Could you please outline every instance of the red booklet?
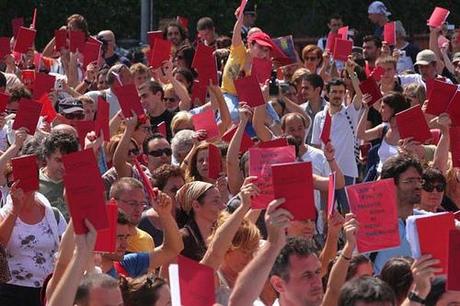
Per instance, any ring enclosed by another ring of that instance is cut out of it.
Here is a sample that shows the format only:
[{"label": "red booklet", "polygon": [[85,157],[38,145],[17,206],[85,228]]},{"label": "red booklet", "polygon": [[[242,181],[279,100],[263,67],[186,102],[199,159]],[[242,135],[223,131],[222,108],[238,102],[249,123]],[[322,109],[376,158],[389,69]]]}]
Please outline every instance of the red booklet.
[{"label": "red booklet", "polygon": [[192,103],[196,103],[196,101],[199,101],[198,104],[201,105],[205,103],[206,101],[207,89],[207,85],[205,85],[209,82],[200,82],[199,80],[195,80],[192,87],[192,94],[191,99]]},{"label": "red booklet", "polygon": [[432,136],[424,115],[421,109],[420,105],[416,105],[408,109],[397,114],[396,115],[396,121],[398,129],[400,135],[400,139],[404,139],[409,137],[413,137],[413,140],[423,143],[431,138]]},{"label": "red booklet", "polygon": [[55,88],[55,76],[50,75],[45,73],[36,73],[35,76],[34,84],[33,97],[34,99],[39,100],[45,93],[46,95]]},{"label": "red booklet", "polygon": [[215,283],[214,281],[215,273],[213,269],[205,265],[203,265],[189,258],[179,255],[177,260],[179,269],[179,279],[181,304],[185,306],[212,306],[216,303],[215,296]]},{"label": "red booklet", "polygon": [[33,48],[35,40],[36,32],[36,31],[37,30],[24,27],[21,26],[18,31],[18,32],[16,36],[16,42],[14,46],[14,51],[20,53],[26,53],[29,49]]},{"label": "red booklet", "polygon": [[156,128],[157,132],[164,136],[166,139],[167,135],[166,123],[163,121],[159,123]]},{"label": "red booklet", "polygon": [[347,186],[346,189],[351,212],[356,215],[356,218],[360,225],[360,228],[357,235],[357,248],[360,253],[366,253],[391,248],[399,247],[400,245],[396,191],[394,180],[392,178],[378,181]]},{"label": "red booklet", "polygon": [[332,120],[328,110],[326,113],[325,121],[320,137],[325,146],[330,140],[330,136]]},{"label": "red booklet", "polygon": [[102,229],[97,231],[97,237],[94,251],[104,253],[112,253],[116,251],[116,235],[117,227],[118,209],[118,205],[114,202],[110,202],[106,204],[106,214],[108,222],[108,226],[106,229]]},{"label": "red booklet", "polygon": [[144,110],[141,104],[135,84],[129,84],[122,86],[114,87],[113,90],[118,99],[124,118],[133,117],[132,110],[136,113],[139,118],[145,116]]},{"label": "red booklet", "polygon": [[272,176],[272,170],[271,165],[281,163],[285,163],[294,162],[296,158],[294,146],[284,146],[286,147],[266,148],[253,148],[249,149],[249,175],[258,177],[255,183],[260,190],[260,194],[252,199],[251,204],[252,208],[258,209],[262,209],[266,208],[270,201],[274,199]]},{"label": "red booklet", "polygon": [[295,220],[316,220],[316,211],[314,202],[312,168],[311,162],[291,162],[293,163],[276,164],[271,166],[272,170],[272,178],[274,194],[274,199],[285,198],[285,202],[280,207],[290,211]]},{"label": "red booklet", "polygon": [[98,62],[101,55],[101,45],[96,43],[88,42],[85,43],[85,45],[83,54],[84,60],[84,67],[86,68],[90,63],[94,62]]},{"label": "red booklet", "polygon": [[333,58],[336,60],[344,61],[344,62],[348,60],[348,56],[352,53],[353,43],[353,41],[336,38],[334,47],[333,52]]},{"label": "red booklet", "polygon": [[154,200],[157,198],[157,194],[153,188],[149,179],[142,168],[139,162],[136,158],[132,158],[134,159],[132,161],[141,179],[144,186],[144,188],[150,198],[150,199]]},{"label": "red booklet", "polygon": [[393,22],[389,22],[384,25],[384,41],[386,41],[388,45],[392,46],[396,45],[396,24],[393,20]]},{"label": "red booklet", "polygon": [[447,283],[446,290],[460,291],[460,260],[459,262],[460,254],[460,230],[451,230],[449,233],[449,242],[448,265]]},{"label": "red booklet", "polygon": [[35,191],[39,190],[39,182],[38,175],[39,171],[38,166],[36,155],[24,155],[22,156],[11,159],[11,162],[13,170],[13,176],[15,181],[19,180],[18,188],[21,188],[24,192]]},{"label": "red booklet", "polygon": [[109,117],[109,109],[110,107],[108,103],[100,96],[98,98],[98,103],[95,122],[96,126],[95,128],[96,128],[97,135],[98,137],[102,131],[104,140],[105,141],[110,141]]},{"label": "red booklet", "polygon": [[254,107],[264,105],[265,101],[258,81],[256,75],[251,75],[234,81],[235,86],[239,100],[246,102],[250,107]]},{"label": "red booklet", "polygon": [[215,116],[213,110],[210,109],[206,111],[195,115],[193,115],[192,119],[194,127],[196,131],[202,129],[207,131],[207,139],[211,139],[215,138],[219,136],[219,132],[217,124],[215,120]]},{"label": "red booklet", "polygon": [[253,58],[252,62],[251,75],[255,75],[257,80],[259,84],[265,84],[265,83],[269,78],[270,80],[273,65],[272,61],[270,59],[254,58]]},{"label": "red booklet", "polygon": [[160,30],[156,31],[151,31],[147,32],[147,40],[149,43],[151,49],[153,49],[154,43],[156,39],[163,39],[163,32]]},{"label": "red booklet", "polygon": [[214,55],[214,48],[206,46],[203,44],[198,44],[192,63],[192,67],[197,71],[198,75],[198,79],[205,84],[209,84],[209,80],[212,80],[212,84],[218,84],[217,71],[217,64],[216,59]]},{"label": "red booklet", "polygon": [[73,121],[72,125],[76,128],[81,149],[82,148],[84,148],[85,144],[85,139],[87,134],[92,131],[96,131],[96,122],[94,121],[86,120],[82,121],[78,120],[79,121]]},{"label": "red booklet", "polygon": [[19,106],[12,128],[16,130],[22,127],[28,128],[28,134],[34,135],[39,119],[42,108],[42,104],[32,100],[22,98],[19,102]]},{"label": "red booklet", "polygon": [[427,22],[427,25],[432,26],[430,27],[438,28],[442,26],[445,22],[447,18],[450,13],[450,11],[444,8],[440,7],[435,7],[435,8]]},{"label": "red booklet", "polygon": [[369,76],[370,77],[371,77],[376,81],[378,82],[382,79],[381,78],[385,71],[383,67],[379,66],[376,66],[372,71]]},{"label": "red booklet", "polygon": [[427,95],[428,99],[428,103],[427,106],[426,113],[435,115],[439,115],[445,112],[450,102],[454,96],[457,91],[457,85],[451,84],[438,80],[434,80],[431,85],[430,95]]},{"label": "red booklet", "polygon": [[8,37],[0,37],[0,60],[4,58],[5,56],[10,54],[11,52],[10,42],[10,38]]},{"label": "red booklet", "polygon": [[258,143],[257,146],[259,148],[272,148],[288,146],[289,145],[286,138],[284,137],[279,137],[281,138],[276,138],[269,141],[263,142]]},{"label": "red booklet", "polygon": [[51,101],[48,96],[49,95],[42,95],[42,96],[39,101],[42,105],[42,109],[40,114],[47,122],[51,124],[53,122],[57,115],[57,113]]},{"label": "red booklet", "polygon": [[336,172],[334,172],[329,175],[328,192],[327,212],[327,217],[328,219],[333,215],[335,210],[336,210],[335,205],[335,188],[336,176]]},{"label": "red booklet", "polygon": [[171,56],[171,51],[172,45],[170,41],[169,40],[159,39],[155,39],[154,42],[153,48],[151,51],[150,57],[150,61],[149,62],[151,67],[154,69],[161,67],[162,63],[169,60]]},{"label": "red booklet", "polygon": [[67,30],[64,29],[54,30],[55,40],[55,49],[56,51],[60,51],[63,48],[67,48]]},{"label": "red booklet", "polygon": [[369,108],[371,106],[382,98],[382,94],[376,80],[372,77],[371,76],[365,80],[360,82],[359,86],[363,94],[368,94],[372,96],[371,100],[368,104]]},{"label": "red booklet", "polygon": [[208,149],[208,177],[213,179],[217,179],[222,171],[222,161],[221,157],[220,150],[219,148],[212,144],[209,144]]},{"label": "red booklet", "polygon": [[[242,153],[246,152],[248,149],[253,147],[254,143],[250,137],[244,131],[240,146],[240,148],[239,152]],[[222,140],[228,143],[230,143],[236,132],[237,128],[237,126],[235,126],[230,129],[222,136]]]},{"label": "red booklet", "polygon": [[451,151],[453,167],[460,167],[460,126],[456,126],[458,127],[452,127],[449,129],[450,139],[450,151]]},{"label": "red booklet", "polygon": [[84,51],[86,38],[85,34],[81,31],[70,31],[69,34],[70,45],[69,48],[71,52],[76,52],[77,50],[81,53],[85,52]]},{"label": "red booklet", "polygon": [[460,126],[460,92],[456,91],[454,95],[448,105],[446,111],[446,113],[448,113],[450,118],[452,122],[452,126]]},{"label": "red booklet", "polygon": [[341,35],[341,39],[346,40],[348,39],[348,34],[349,28],[348,26],[344,26],[338,29],[338,34]]},{"label": "red booklet", "polygon": [[342,35],[337,33],[329,32],[326,43],[326,49],[327,49],[331,52],[333,52],[335,45],[336,39],[341,39],[342,37]]}]

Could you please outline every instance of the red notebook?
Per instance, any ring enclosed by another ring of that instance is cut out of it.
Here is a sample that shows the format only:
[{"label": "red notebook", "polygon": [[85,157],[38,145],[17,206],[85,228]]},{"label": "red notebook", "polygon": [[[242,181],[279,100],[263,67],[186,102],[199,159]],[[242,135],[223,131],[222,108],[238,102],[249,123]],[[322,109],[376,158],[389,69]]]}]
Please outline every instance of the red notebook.
[{"label": "red notebook", "polygon": [[269,148],[284,147],[289,145],[286,138],[284,137],[279,137],[281,138],[276,138],[269,141],[263,142],[258,143],[257,146],[259,148]]},{"label": "red notebook", "polygon": [[428,102],[427,106],[426,113],[435,115],[439,115],[445,112],[450,102],[454,96],[457,91],[457,85],[451,84],[438,80],[435,80],[432,82],[430,95],[426,97],[428,97]]},{"label": "red notebook", "polygon": [[296,158],[294,146],[283,146],[285,147],[267,148],[262,149],[260,148],[253,148],[249,149],[249,175],[258,177],[255,183],[260,190],[260,194],[252,199],[251,203],[251,207],[257,209],[265,209],[269,203],[274,199],[272,176],[272,170],[271,165],[281,163],[287,163],[294,162]]},{"label": "red notebook", "polygon": [[393,22],[389,22],[384,25],[384,42],[385,40],[388,44],[388,45],[392,46],[396,45],[396,24],[393,20]]},{"label": "red notebook", "polygon": [[166,139],[167,135],[166,123],[163,121],[159,123],[156,128],[157,132],[164,136]]},{"label": "red notebook", "polygon": [[266,104],[258,81],[256,75],[251,75],[234,81],[235,86],[239,100],[243,102],[247,102],[250,107],[255,107]]},{"label": "red notebook", "polygon": [[335,205],[335,188],[336,176],[336,172],[334,172],[329,175],[328,192],[327,212],[327,217],[328,219],[333,215],[335,210],[336,210]]},{"label": "red notebook", "polygon": [[51,124],[53,122],[57,115],[57,113],[51,101],[48,96],[49,95],[42,95],[38,102],[42,103],[42,109],[40,115],[41,116],[45,118],[47,122]]},{"label": "red notebook", "polygon": [[376,66],[372,71],[369,76],[370,77],[372,77],[375,81],[379,82],[381,79],[381,78],[385,71],[383,67],[379,66]]},{"label": "red notebook", "polygon": [[39,119],[42,108],[42,104],[32,100],[22,98],[19,102],[19,106],[12,128],[16,130],[22,127],[28,128],[28,134],[34,135]]},{"label": "red notebook", "polygon": [[154,42],[153,48],[151,51],[150,57],[150,61],[149,62],[151,67],[154,69],[161,67],[162,63],[169,60],[171,56],[171,51],[172,45],[170,41],[169,40],[159,39],[155,39]]},{"label": "red notebook", "polygon": [[453,213],[438,213],[415,219],[421,255],[430,254],[435,258],[441,261],[437,267],[440,267],[444,270],[439,274],[446,274],[448,266],[449,240],[449,232],[455,229],[454,218]]},{"label": "red notebook", "polygon": [[113,88],[113,90],[118,99],[124,118],[128,118],[133,116],[132,111],[136,113],[139,118],[145,116],[144,110],[141,104],[135,84],[127,84],[129,85],[120,86]]},{"label": "red notebook", "polygon": [[81,53],[85,52],[84,51],[86,38],[85,34],[81,31],[70,31],[69,34],[70,45],[69,48],[71,52],[76,52],[77,50]]},{"label": "red notebook", "polygon": [[84,58],[84,67],[86,68],[90,63],[94,62],[98,62],[101,55],[101,45],[96,43],[88,42],[86,42],[85,45],[83,54]]},{"label": "red notebook", "polygon": [[332,120],[328,110],[326,113],[325,121],[320,137],[325,146],[330,140],[330,136]]},{"label": "red notebook", "polygon": [[341,35],[341,39],[346,40],[348,39],[348,34],[349,28],[348,26],[344,26],[338,29],[338,34]]},{"label": "red notebook", "polygon": [[460,230],[451,230],[449,233],[449,242],[448,265],[447,284],[446,289],[449,290],[460,291],[460,260],[459,262],[460,254]]},{"label": "red notebook", "polygon": [[0,60],[4,58],[5,56],[10,54],[11,53],[10,42],[10,38],[6,37],[0,37]]},{"label": "red notebook", "polygon": [[269,78],[270,80],[273,65],[272,61],[268,59],[257,58],[253,58],[252,62],[251,75],[255,75],[257,80],[259,84],[265,84],[265,83]]},{"label": "red notebook", "polygon": [[55,85],[55,76],[50,75],[45,73],[36,73],[35,76],[34,84],[33,97],[34,99],[39,100],[44,94],[48,95],[48,93],[54,89]]},{"label": "red notebook", "polygon": [[103,133],[104,141],[110,141],[109,114],[109,109],[110,107],[108,103],[100,96],[98,98],[98,103],[95,122],[97,135],[98,137],[100,134],[102,130]]},{"label": "red notebook", "polygon": [[368,104],[369,108],[371,106],[382,98],[382,94],[376,80],[372,77],[371,76],[365,80],[360,82],[359,86],[363,94],[368,94],[372,96],[371,100]]},{"label": "red notebook", "polygon": [[141,179],[144,186],[144,188],[151,200],[155,200],[157,198],[157,194],[153,188],[149,179],[142,168],[139,162],[136,158],[132,158],[134,159],[132,161]]},{"label": "red notebook", "polygon": [[274,194],[274,199],[285,198],[285,202],[280,207],[290,211],[295,220],[316,220],[316,211],[314,202],[312,168],[311,162],[294,162],[292,163],[276,164],[271,166],[272,170],[272,178]]},{"label": "red notebook", "polygon": [[215,296],[215,284],[214,280],[215,274],[214,270],[208,266],[200,264],[198,262],[183,256],[179,255],[177,260],[179,269],[179,279],[181,302],[183,306],[212,306],[216,303]]},{"label": "red notebook", "polygon": [[82,148],[84,148],[85,144],[85,139],[87,134],[92,131],[96,131],[96,122],[94,121],[85,120],[83,121],[73,121],[72,125],[76,128],[81,149]]},{"label": "red notebook", "polygon": [[399,247],[400,241],[398,222],[398,214],[396,192],[396,188],[393,178],[378,181],[347,186],[346,189],[351,212],[355,214],[360,226],[357,236],[357,248],[360,253],[366,253],[391,248]]},{"label": "red notebook", "polygon": [[23,27],[21,26],[18,31],[18,32],[16,36],[16,42],[14,46],[14,51],[20,53],[25,53],[29,50],[33,48],[35,40],[36,32],[36,30],[28,28]]},{"label": "red notebook", "polygon": [[106,204],[106,213],[108,222],[108,226],[106,229],[102,229],[97,231],[97,237],[94,251],[104,253],[112,253],[116,251],[116,235],[117,229],[118,209],[118,205],[114,202],[110,202]]},{"label": "red notebook", "polygon": [[353,41],[336,38],[333,51],[333,58],[336,60],[344,61],[344,62],[348,60],[348,56],[352,53],[353,43]]},{"label": "red notebook", "polygon": [[460,92],[458,91],[457,90],[447,106],[446,113],[448,113],[450,118],[452,122],[452,126],[460,126]]},{"label": "red notebook", "polygon": [[340,34],[336,33],[329,32],[326,43],[326,50],[327,48],[330,52],[334,52],[333,51],[335,47],[335,43],[336,39],[341,39],[342,37]]},{"label": "red notebook", "polygon": [[[248,149],[253,147],[254,143],[248,135],[244,131],[242,138],[239,152],[242,153],[246,152]],[[230,129],[222,136],[222,140],[228,143],[230,143],[236,132],[237,128],[237,126],[235,126]]]},{"label": "red notebook", "polygon": [[193,84],[192,91],[192,95],[191,97],[192,103],[196,103],[197,99],[199,101],[200,105],[206,103],[207,87],[208,82],[201,82],[197,80],[195,80]]},{"label": "red notebook", "polygon": [[39,182],[38,175],[39,171],[38,166],[36,155],[24,155],[22,156],[11,159],[11,162],[13,170],[13,176],[15,181],[19,180],[18,188],[21,188],[24,192],[35,191],[39,190]]},{"label": "red notebook", "polygon": [[55,39],[55,49],[56,51],[60,51],[62,48],[66,48],[67,42],[67,30],[63,29],[59,29],[61,30],[56,30],[54,31]]},{"label": "red notebook", "polygon": [[431,133],[423,113],[421,109],[420,105],[416,105],[408,109],[397,114],[396,115],[396,121],[398,129],[400,135],[400,139],[404,139],[409,137],[413,137],[413,140],[423,143],[432,137]]},{"label": "red notebook", "polygon": [[198,74],[198,78],[202,83],[209,84],[209,80],[211,80],[213,84],[218,84],[217,71],[217,64],[216,59],[214,55],[214,48],[206,46],[202,44],[198,44],[192,63],[192,67],[196,70]]},{"label": "red notebook", "polygon": [[210,109],[206,111],[192,116],[192,119],[195,130],[197,131],[202,129],[207,131],[207,139],[211,139],[215,138],[219,136],[219,132],[217,124],[215,120],[215,116],[213,110]]},{"label": "red notebook", "polygon": [[153,49],[154,43],[156,39],[163,39],[163,32],[160,30],[156,31],[151,31],[147,32],[147,40],[149,43],[151,49]]},{"label": "red notebook", "polygon": [[456,126],[458,127],[452,127],[449,129],[450,139],[450,151],[451,151],[453,167],[460,167],[460,126]]},{"label": "red notebook", "polygon": [[222,161],[220,152],[219,148],[212,144],[209,144],[208,149],[208,177],[212,179],[217,179],[222,171]]},{"label": "red notebook", "polygon": [[444,8],[440,7],[435,7],[435,8],[427,22],[427,25],[432,26],[430,27],[438,28],[442,26],[445,22],[447,18],[450,13],[450,11]]}]

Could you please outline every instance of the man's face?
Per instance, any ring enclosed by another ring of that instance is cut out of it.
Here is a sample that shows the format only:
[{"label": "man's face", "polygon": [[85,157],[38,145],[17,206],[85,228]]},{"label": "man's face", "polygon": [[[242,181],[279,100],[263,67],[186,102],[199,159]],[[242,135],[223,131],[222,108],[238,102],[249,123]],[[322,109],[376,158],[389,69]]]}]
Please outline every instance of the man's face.
[{"label": "man's face", "polygon": [[47,156],[46,159],[46,172],[51,179],[56,180],[62,180],[64,175],[64,167],[62,159],[62,154],[59,149]]},{"label": "man's face", "polygon": [[252,13],[245,13],[243,17],[243,22],[245,26],[250,27],[254,26],[257,16],[255,12],[250,12]]},{"label": "man's face", "polygon": [[454,71],[455,77],[458,79],[456,80],[460,80],[460,61],[455,61],[457,62],[453,63],[455,69]]},{"label": "man's face", "polygon": [[428,65],[418,65],[418,68],[423,80],[425,81],[433,79],[437,76],[436,65],[436,63],[431,63]]},{"label": "man's face", "polygon": [[154,109],[156,103],[162,103],[161,98],[161,91],[156,94],[152,93],[148,87],[144,85],[139,91],[139,95],[143,108],[147,110],[147,112],[148,112]]},{"label": "man's face", "polygon": [[328,26],[331,32],[337,33],[338,29],[342,27],[343,26],[343,22],[342,19],[338,19],[332,18],[328,24]]},{"label": "man's face", "polygon": [[173,45],[178,46],[181,42],[182,39],[180,31],[178,27],[174,26],[169,26],[167,30],[167,39],[171,41]]},{"label": "man's face", "polygon": [[6,113],[9,114],[17,113],[17,111],[19,107],[19,101],[11,101],[13,102],[9,102],[6,107]]},{"label": "man's face", "polygon": [[[175,176],[177,177],[170,177],[167,182],[162,191],[169,195],[173,201],[173,204],[175,204],[175,197],[177,192],[185,183],[183,178],[179,176]],[[175,205],[172,206],[175,207]]]},{"label": "man's face", "polygon": [[289,136],[293,136],[298,141],[303,144],[306,134],[305,127],[303,122],[300,118],[296,117],[291,117],[285,121],[285,134]]},{"label": "man's face", "polygon": [[119,73],[120,77],[120,79],[123,85],[131,84],[133,82],[133,78],[131,73],[129,69],[127,67],[123,67]]},{"label": "man's face", "polygon": [[215,35],[215,30],[213,29],[206,29],[198,31],[199,37],[203,40],[210,43],[214,41]]},{"label": "man's face", "polygon": [[302,80],[301,84],[300,93],[300,94],[302,98],[302,102],[305,102],[314,98],[318,97],[320,94],[320,88],[314,88],[310,82],[306,80]]},{"label": "man's face", "polygon": [[421,185],[422,181],[421,174],[413,167],[411,167],[400,175],[398,184],[397,185],[397,195],[399,203],[414,205],[420,203],[421,197]]},{"label": "man's face", "polygon": [[147,81],[149,77],[148,73],[136,73],[134,76],[134,83],[137,89],[139,86],[143,84]]},{"label": "man's face", "polygon": [[271,49],[269,47],[263,46],[256,42],[251,44],[250,51],[252,57],[256,58],[267,59],[269,58]]},{"label": "man's face", "polygon": [[346,93],[346,90],[344,85],[335,85],[331,86],[328,93],[329,101],[332,106],[338,107],[341,105]]},{"label": "man's face", "polygon": [[118,261],[122,260],[127,250],[128,246],[128,239],[130,235],[130,225],[126,224],[125,225],[119,224],[117,224],[116,241],[116,250],[114,253],[110,253],[104,254],[102,256],[107,259],[114,261]]},{"label": "man's face", "polygon": [[384,72],[382,76],[382,82],[388,84],[395,81],[394,80],[396,74],[396,70],[393,64],[391,63],[379,63],[378,66],[382,67],[384,70]]},{"label": "man's face", "polygon": [[122,306],[124,305],[121,292],[119,288],[104,288],[98,287],[100,288],[92,288],[89,293],[89,301],[88,306]]},{"label": "man's face", "polygon": [[380,54],[380,50],[376,46],[374,41],[368,41],[363,43],[363,56],[366,61],[374,61],[378,58]]},{"label": "man's face", "polygon": [[122,192],[117,200],[117,203],[119,206],[128,217],[131,224],[137,226],[139,223],[144,209],[148,204],[145,198],[144,190],[139,188],[128,188]]},{"label": "man's face", "polygon": [[316,255],[303,256],[291,255],[289,259],[289,280],[287,281],[281,280],[279,292],[290,305],[321,305],[324,293],[323,292],[321,277],[321,263]]},{"label": "man's face", "polygon": [[164,164],[171,164],[171,160],[172,152],[171,147],[167,140],[163,138],[157,138],[149,141],[148,146],[148,152],[143,152],[148,155],[148,168],[152,171],[157,168]]},{"label": "man's face", "polygon": [[370,21],[374,24],[376,24],[380,18],[380,14],[368,14],[368,17]]}]

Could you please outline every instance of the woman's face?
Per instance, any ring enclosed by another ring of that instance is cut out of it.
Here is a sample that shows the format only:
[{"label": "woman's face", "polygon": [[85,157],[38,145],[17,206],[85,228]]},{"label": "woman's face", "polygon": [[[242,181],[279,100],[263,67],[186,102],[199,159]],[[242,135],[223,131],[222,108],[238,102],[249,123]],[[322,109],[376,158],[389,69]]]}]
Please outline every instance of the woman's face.
[{"label": "woman's face", "polygon": [[422,186],[421,199],[421,208],[428,211],[434,212],[440,207],[445,191],[446,185],[441,182],[435,181],[425,181]]},{"label": "woman's face", "polygon": [[393,117],[393,113],[394,113],[392,109],[388,105],[383,102],[381,102],[380,115],[381,113],[382,121],[385,122],[389,122],[392,117]]},{"label": "woman's face", "polygon": [[172,44],[176,46],[180,45],[181,41],[182,43],[182,38],[179,27],[173,26],[169,26],[167,30],[167,40],[171,41]]},{"label": "woman's face", "polygon": [[212,223],[216,221],[221,211],[225,208],[225,204],[222,200],[220,193],[218,189],[212,186],[206,193],[202,204],[197,203],[194,207],[194,212],[196,217],[199,217]]},{"label": "woman's face", "polygon": [[175,67],[180,68],[189,68],[185,60],[184,55],[182,52],[178,52],[180,53],[177,53],[173,60],[173,63]]},{"label": "woman's face", "polygon": [[316,72],[320,62],[321,58],[317,56],[315,52],[308,52],[303,59],[305,68],[309,69],[312,73],[314,73]]},{"label": "woman's face", "polygon": [[203,149],[197,152],[196,167],[199,174],[202,178],[207,179],[208,177],[208,165],[209,167],[208,158],[208,151],[207,149]]},{"label": "woman's face", "polygon": [[170,289],[168,285],[166,284],[159,288],[157,292],[158,296],[158,297],[157,301],[151,306],[171,306],[171,300]]},{"label": "woman's face", "polygon": [[404,94],[406,98],[408,98],[410,101],[410,105],[411,107],[417,105],[421,105],[421,102],[418,100],[417,95],[416,95],[414,90],[412,90],[408,89],[410,90],[405,90]]},{"label": "woman's face", "polygon": [[108,86],[106,82],[106,74],[99,74],[97,81],[97,89],[99,90],[103,90],[108,88]]},{"label": "woman's face", "polygon": [[311,220],[306,220],[302,221],[296,220],[295,221],[291,221],[289,226],[287,230],[288,232],[288,236],[291,237],[301,237],[307,239],[312,239],[314,235],[315,231],[315,225],[313,221]]},{"label": "woman's face", "polygon": [[93,121],[95,116],[96,110],[95,104],[88,103],[84,103],[83,105],[85,116],[84,120],[91,121]]},{"label": "woman's face", "polygon": [[179,107],[179,103],[180,101],[178,97],[175,94],[174,90],[166,90],[164,94],[163,100],[167,109],[170,111],[174,111]]},{"label": "woman's face", "polygon": [[247,265],[252,259],[254,255],[258,248],[250,250],[239,248],[237,249],[228,251],[225,256],[224,265],[230,269],[235,273],[237,274],[241,272]]}]

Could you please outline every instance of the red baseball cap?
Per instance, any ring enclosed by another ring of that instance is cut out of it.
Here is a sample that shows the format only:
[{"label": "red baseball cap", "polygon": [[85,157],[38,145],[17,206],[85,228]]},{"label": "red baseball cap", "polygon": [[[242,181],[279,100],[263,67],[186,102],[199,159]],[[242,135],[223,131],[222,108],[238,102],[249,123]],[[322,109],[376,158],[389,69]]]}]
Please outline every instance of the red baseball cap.
[{"label": "red baseball cap", "polygon": [[248,42],[250,43],[255,42],[262,46],[269,47],[267,48],[273,49],[273,44],[271,39],[269,35],[265,33],[260,31],[261,32],[256,32],[252,34],[248,37]]}]

